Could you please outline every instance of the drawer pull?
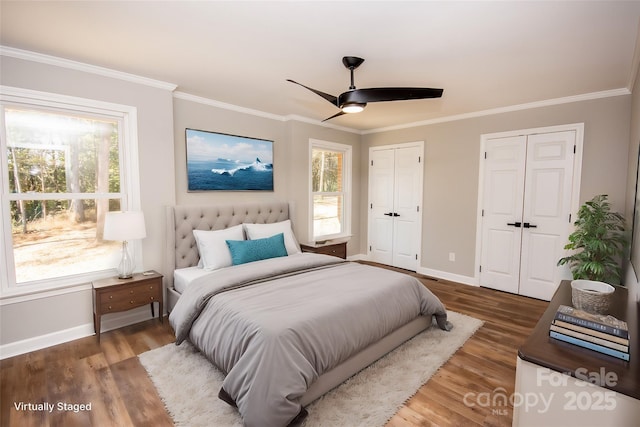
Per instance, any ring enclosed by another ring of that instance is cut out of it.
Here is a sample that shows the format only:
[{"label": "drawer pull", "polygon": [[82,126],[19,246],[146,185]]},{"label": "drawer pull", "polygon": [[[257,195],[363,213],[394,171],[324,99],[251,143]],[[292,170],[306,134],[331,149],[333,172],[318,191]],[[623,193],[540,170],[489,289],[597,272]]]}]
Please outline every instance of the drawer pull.
[{"label": "drawer pull", "polygon": [[131,289],[130,294],[133,294],[135,292],[132,290]]},{"label": "drawer pull", "polygon": [[108,309],[111,310],[112,308],[112,306],[108,306]]},{"label": "drawer pull", "polygon": [[131,299],[130,304],[134,304],[134,301],[132,300]]},{"label": "drawer pull", "polygon": [[154,297],[152,296],[151,295],[150,300],[154,300]]},{"label": "drawer pull", "polygon": [[153,286],[149,286],[149,289],[152,290],[153,290]]},{"label": "drawer pull", "polygon": [[111,295],[110,294],[109,299],[113,299],[113,295]]}]

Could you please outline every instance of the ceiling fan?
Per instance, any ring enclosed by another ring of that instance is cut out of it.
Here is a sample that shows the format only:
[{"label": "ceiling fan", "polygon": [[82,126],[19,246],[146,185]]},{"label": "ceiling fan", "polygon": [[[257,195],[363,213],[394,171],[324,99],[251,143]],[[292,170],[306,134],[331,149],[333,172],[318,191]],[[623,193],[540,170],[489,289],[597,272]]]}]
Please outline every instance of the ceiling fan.
[{"label": "ceiling fan", "polygon": [[322,121],[326,121],[344,114],[361,112],[366,106],[368,102],[375,102],[434,98],[442,97],[443,89],[406,87],[390,87],[374,88],[356,89],[354,82],[354,70],[360,66],[365,60],[354,56],[345,56],[342,60],[344,66],[350,70],[351,80],[351,84],[348,91],[341,94],[337,97],[309,87],[290,79],[288,81],[301,86],[317,94],[339,108],[339,112],[328,118]]}]

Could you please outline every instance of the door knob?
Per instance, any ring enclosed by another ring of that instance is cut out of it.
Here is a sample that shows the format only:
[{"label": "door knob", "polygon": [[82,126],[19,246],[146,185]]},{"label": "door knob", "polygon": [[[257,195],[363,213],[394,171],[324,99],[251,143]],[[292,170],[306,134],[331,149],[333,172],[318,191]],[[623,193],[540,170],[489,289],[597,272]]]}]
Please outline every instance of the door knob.
[{"label": "door knob", "polygon": [[508,226],[513,226],[517,228],[520,228],[522,224],[521,222],[516,222],[512,223],[507,223]]},{"label": "door knob", "polygon": [[534,225],[527,222],[526,221],[523,225],[524,228],[537,228],[537,225]]},{"label": "door knob", "polygon": [[393,216],[393,213],[389,212],[390,213],[384,213],[385,216]]},{"label": "door knob", "polygon": [[394,212],[393,215],[395,217],[399,217],[400,215]]}]

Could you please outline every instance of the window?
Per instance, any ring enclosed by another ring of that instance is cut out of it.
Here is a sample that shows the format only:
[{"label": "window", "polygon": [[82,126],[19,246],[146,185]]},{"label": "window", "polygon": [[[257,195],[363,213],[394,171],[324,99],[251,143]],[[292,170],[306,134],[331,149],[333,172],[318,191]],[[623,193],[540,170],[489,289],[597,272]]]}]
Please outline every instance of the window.
[{"label": "window", "polygon": [[313,241],[324,240],[348,235],[350,231],[350,220],[351,146],[315,140],[311,140],[311,155],[312,231]]},{"label": "window", "polygon": [[8,288],[31,287],[50,289],[57,286],[81,283],[96,273],[114,268],[119,260],[120,242],[102,240],[105,212],[133,209],[133,179],[126,180],[134,162],[125,155],[127,147],[126,140],[136,140],[127,136],[130,132],[128,124],[136,109],[74,98],[31,92],[25,97],[17,88],[7,95],[7,88],[2,88],[1,118],[2,122],[2,228],[7,231],[3,241],[5,257],[0,261],[3,272],[3,292]]}]

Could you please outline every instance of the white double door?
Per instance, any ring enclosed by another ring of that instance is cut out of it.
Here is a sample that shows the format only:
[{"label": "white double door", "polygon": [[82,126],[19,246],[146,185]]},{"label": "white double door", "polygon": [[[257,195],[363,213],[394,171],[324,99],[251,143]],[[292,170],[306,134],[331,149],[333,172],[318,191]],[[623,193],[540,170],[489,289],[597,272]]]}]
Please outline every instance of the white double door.
[{"label": "white double door", "polygon": [[423,143],[417,143],[385,147],[370,148],[369,195],[369,260],[414,271],[417,269],[420,240],[422,191],[423,185]]},{"label": "white double door", "polygon": [[545,300],[550,300],[562,278],[562,269],[556,266],[562,255],[571,227],[571,206],[576,137],[576,131],[564,131],[486,140],[483,179],[480,285],[491,288]]}]

